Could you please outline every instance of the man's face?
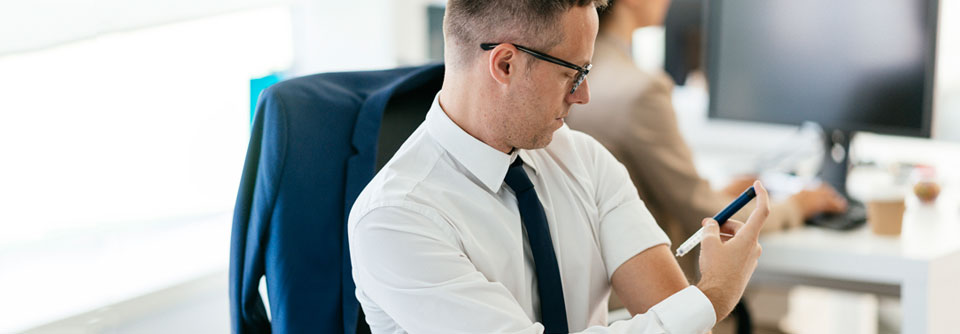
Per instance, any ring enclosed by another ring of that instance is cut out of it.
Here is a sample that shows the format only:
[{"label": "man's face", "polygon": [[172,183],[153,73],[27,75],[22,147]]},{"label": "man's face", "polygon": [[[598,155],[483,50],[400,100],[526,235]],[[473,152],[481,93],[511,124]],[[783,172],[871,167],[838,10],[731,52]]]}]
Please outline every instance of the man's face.
[{"label": "man's face", "polygon": [[[575,70],[537,59],[530,55],[524,54],[532,64],[511,90],[507,99],[513,107],[505,117],[507,121],[505,125],[508,144],[515,148],[532,149],[545,147],[551,142],[553,133],[562,126],[564,117],[566,117],[574,103],[584,104],[589,101],[589,87],[586,79],[572,95],[570,91],[578,74]],[[572,8],[563,15],[560,26],[564,34],[562,42],[550,50],[538,50],[580,66],[590,63],[598,27],[598,20],[595,8],[591,6]]]}]

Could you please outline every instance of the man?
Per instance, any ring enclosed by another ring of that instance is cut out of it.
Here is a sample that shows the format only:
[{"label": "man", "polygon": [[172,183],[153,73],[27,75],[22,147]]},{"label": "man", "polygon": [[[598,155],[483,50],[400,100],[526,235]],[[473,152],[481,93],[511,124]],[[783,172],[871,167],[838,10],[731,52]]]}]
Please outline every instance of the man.
[{"label": "man", "polygon": [[[594,59],[597,69],[591,73],[591,84],[596,90],[590,105],[575,106],[566,121],[570,128],[585,132],[598,140],[626,167],[645,204],[674,243],[681,242],[698,229],[701,218],[717,213],[752,183],[753,179],[732,182],[723,192],[714,191],[708,182],[697,173],[691,152],[680,133],[671,101],[672,82],[664,72],[650,72],[639,69],[632,61],[632,41],[634,30],[644,27],[662,25],[670,0],[617,0],[601,11],[599,34],[596,41]],[[846,210],[846,200],[828,185],[824,184],[814,189],[801,191],[783,201],[771,204],[771,214],[764,224],[764,231],[773,231],[802,226],[804,220],[823,212],[838,213]],[[685,257],[680,259],[681,266],[688,275],[696,274],[696,257]],[[746,218],[753,206],[749,205],[733,217],[741,220]]]},{"label": "man", "polygon": [[[624,168],[596,140],[562,126],[571,105],[589,102],[587,75],[598,25],[596,9],[604,0],[450,0],[444,21],[446,72],[442,88],[422,124],[362,192],[350,213],[348,232],[358,297],[373,333],[561,333],[585,331],[619,333],[687,333],[707,331],[734,307],[755,267],[761,249],[756,240],[768,211],[766,191],[757,182],[758,206],[746,223],[730,221],[721,228],[708,219],[701,260],[702,280],[691,287],[670,252],[667,239],[640,200]],[[607,301],[613,287],[635,317],[606,326]],[[720,230],[735,236],[722,242]]]}]

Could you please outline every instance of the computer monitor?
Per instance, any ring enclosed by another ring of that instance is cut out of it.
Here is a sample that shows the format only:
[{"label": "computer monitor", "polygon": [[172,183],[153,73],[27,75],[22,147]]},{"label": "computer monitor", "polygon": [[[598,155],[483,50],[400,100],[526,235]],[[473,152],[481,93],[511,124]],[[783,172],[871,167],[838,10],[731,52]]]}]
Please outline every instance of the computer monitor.
[{"label": "computer monitor", "polygon": [[664,19],[664,69],[673,79],[677,85],[685,85],[686,79],[691,72],[699,70],[703,62],[702,50],[703,46],[703,28],[702,24],[703,4],[704,0],[672,0]]},{"label": "computer monitor", "polygon": [[710,0],[705,3],[706,45],[706,64],[709,86],[709,116],[713,118],[791,124],[814,121],[826,130],[826,157],[821,176],[841,192],[845,190],[850,134],[858,130],[887,134],[926,137],[931,135],[931,116],[936,46],[938,0]]}]

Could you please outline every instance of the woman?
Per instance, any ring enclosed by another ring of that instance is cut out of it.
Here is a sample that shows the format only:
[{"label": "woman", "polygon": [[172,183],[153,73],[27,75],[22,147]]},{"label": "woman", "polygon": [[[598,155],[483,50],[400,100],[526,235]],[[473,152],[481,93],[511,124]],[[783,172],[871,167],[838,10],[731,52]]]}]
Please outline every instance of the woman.
[{"label": "woman", "polygon": [[[582,131],[596,138],[625,165],[642,199],[671,240],[674,246],[678,245],[700,228],[702,218],[713,216],[749,185],[752,180],[735,182],[722,192],[714,191],[706,180],[700,177],[695,169],[691,152],[680,134],[671,99],[673,81],[662,71],[651,72],[643,71],[635,65],[631,54],[633,31],[643,27],[661,25],[669,5],[669,0],[617,0],[600,14],[600,29],[592,62],[594,66],[588,77],[591,94],[591,103],[575,106],[565,122],[573,129]],[[771,213],[764,225],[764,231],[777,230],[801,226],[804,220],[822,212],[842,212],[847,209],[845,200],[826,184],[817,189],[801,191],[782,202],[771,204]],[[678,260],[690,280],[695,281],[697,255],[690,255]],[[751,204],[741,210],[734,218],[742,221],[753,208]]]}]

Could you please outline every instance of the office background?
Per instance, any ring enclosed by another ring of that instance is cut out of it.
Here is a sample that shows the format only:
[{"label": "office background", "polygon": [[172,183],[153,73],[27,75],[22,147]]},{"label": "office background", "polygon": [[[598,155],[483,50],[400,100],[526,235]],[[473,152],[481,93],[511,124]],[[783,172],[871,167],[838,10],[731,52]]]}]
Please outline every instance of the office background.
[{"label": "office background", "polygon": [[[0,332],[228,332],[226,273],[231,217],[249,132],[251,104],[260,88],[274,81],[319,72],[376,69],[423,64],[436,55],[436,34],[431,35],[431,13],[444,3],[436,0],[292,0],[189,0],[0,1],[0,186],[0,314]],[[719,182],[741,170],[717,167],[726,159],[748,160],[793,139],[797,127],[707,119],[707,92],[694,84],[676,88],[675,99],[681,129],[697,156],[698,165],[707,176]],[[960,0],[942,0],[932,141],[879,136],[867,137],[905,147],[914,160],[935,160],[960,142]],[[663,67],[664,29],[649,28],[636,32],[634,54],[641,67],[653,69]],[[757,136],[773,138],[767,141],[744,141]],[[875,150],[879,158],[890,152]],[[948,167],[955,162],[940,159]]]}]

